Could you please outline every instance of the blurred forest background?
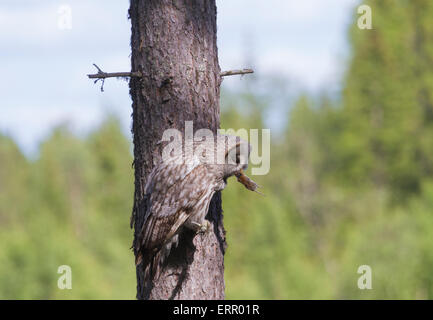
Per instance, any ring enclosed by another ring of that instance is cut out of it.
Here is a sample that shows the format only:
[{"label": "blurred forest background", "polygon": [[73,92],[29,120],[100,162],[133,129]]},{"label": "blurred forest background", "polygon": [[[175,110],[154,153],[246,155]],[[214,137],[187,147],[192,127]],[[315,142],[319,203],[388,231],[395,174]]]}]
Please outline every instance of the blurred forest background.
[{"label": "blurred forest background", "polygon": [[[247,191],[232,178],[223,194],[224,218],[228,243],[225,263],[226,294],[228,299],[395,299],[433,299],[433,2],[428,0],[406,1],[382,0],[365,2],[373,9],[373,30],[361,30],[356,27],[357,15],[349,32],[352,49],[340,96],[299,94],[296,100],[285,96],[286,81],[261,75],[244,80],[243,88],[222,92],[222,128],[264,128],[264,119],[273,104],[280,104],[279,112],[288,120],[283,132],[272,133],[271,168],[269,175],[252,177],[262,186],[266,198]],[[84,138],[79,138],[64,126],[59,127],[41,144],[37,159],[27,159],[10,137],[0,135],[0,299],[135,299],[135,271],[131,247],[132,233],[129,227],[133,191],[132,144],[123,133],[115,116],[108,116],[105,123]],[[58,290],[56,269],[63,264],[72,266],[72,290]],[[357,268],[365,264],[371,266],[373,273],[373,290],[359,290]]]}]

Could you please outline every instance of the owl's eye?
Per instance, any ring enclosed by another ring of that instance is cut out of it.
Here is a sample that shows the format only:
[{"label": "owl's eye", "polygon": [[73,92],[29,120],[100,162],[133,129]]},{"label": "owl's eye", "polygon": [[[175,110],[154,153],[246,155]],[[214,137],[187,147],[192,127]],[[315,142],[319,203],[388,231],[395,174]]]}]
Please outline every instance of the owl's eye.
[{"label": "owl's eye", "polygon": [[237,145],[229,150],[226,156],[226,163],[229,164],[238,166],[241,162],[242,161],[241,156],[242,152],[242,148],[240,144]]}]

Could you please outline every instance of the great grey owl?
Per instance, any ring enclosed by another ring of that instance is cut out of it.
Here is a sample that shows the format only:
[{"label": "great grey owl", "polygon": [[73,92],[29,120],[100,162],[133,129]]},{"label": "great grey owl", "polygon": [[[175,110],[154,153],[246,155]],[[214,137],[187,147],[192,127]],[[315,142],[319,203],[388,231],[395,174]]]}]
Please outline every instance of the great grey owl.
[{"label": "great grey owl", "polygon": [[136,257],[136,265],[142,264],[146,277],[151,278],[158,274],[163,261],[169,254],[171,249],[178,245],[179,235],[183,228],[190,228],[198,233],[206,232],[211,224],[205,219],[213,194],[225,188],[229,177],[235,175],[241,183],[250,190],[255,191],[258,186],[242,172],[248,167],[248,160],[251,149],[250,144],[238,137],[233,136],[217,135],[216,139],[212,138],[199,142],[194,141],[189,149],[184,147],[182,153],[163,160],[153,168],[147,179],[145,187],[146,211],[142,228],[135,245]]}]

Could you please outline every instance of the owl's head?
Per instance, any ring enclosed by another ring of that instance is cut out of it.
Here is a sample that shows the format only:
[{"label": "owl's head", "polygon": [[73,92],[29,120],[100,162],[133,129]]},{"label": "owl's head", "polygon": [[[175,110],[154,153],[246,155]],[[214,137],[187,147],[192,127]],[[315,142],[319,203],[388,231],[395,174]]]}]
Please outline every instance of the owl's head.
[{"label": "owl's head", "polygon": [[226,144],[227,148],[225,150],[225,162],[223,168],[223,174],[225,179],[240,172],[242,170],[246,170],[248,166],[249,157],[251,150],[251,145],[247,142],[239,137],[235,136],[226,136]]}]

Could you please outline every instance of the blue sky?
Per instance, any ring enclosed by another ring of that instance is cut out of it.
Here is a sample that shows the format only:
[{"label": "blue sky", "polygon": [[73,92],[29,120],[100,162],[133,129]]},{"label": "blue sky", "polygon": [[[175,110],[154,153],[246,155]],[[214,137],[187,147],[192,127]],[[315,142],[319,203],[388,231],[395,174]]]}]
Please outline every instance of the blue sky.
[{"label": "blue sky", "polygon": [[[103,1],[99,0],[42,1],[32,0],[3,0],[0,4],[0,88],[0,132],[12,136],[26,153],[31,154],[37,150],[37,146],[56,125],[67,123],[75,132],[84,134],[100,123],[106,113],[116,113],[120,118],[127,134],[129,133],[131,106],[127,82],[111,79],[106,81],[103,94],[85,75],[96,71],[91,63],[96,63],[105,71],[130,71],[130,22],[127,18],[128,0]],[[347,28],[356,12],[357,0],[217,0],[219,61],[222,70],[253,67],[258,74],[281,74],[308,91],[317,92],[338,85],[345,67],[348,52]],[[58,27],[59,9],[64,4],[71,8],[72,28],[63,30]],[[241,81],[240,77],[232,77],[224,81],[223,86],[234,87]]]}]

